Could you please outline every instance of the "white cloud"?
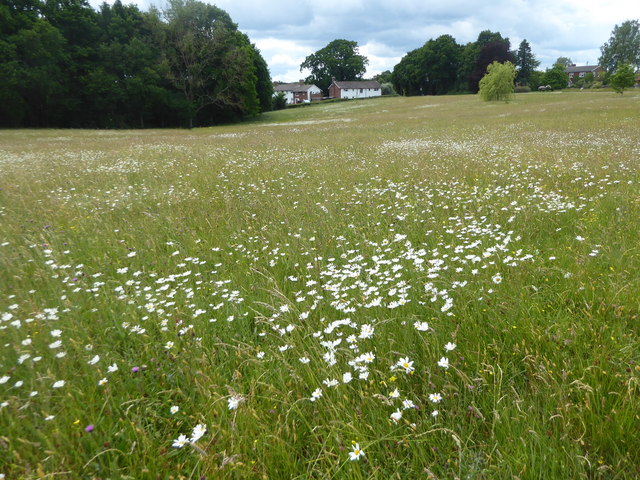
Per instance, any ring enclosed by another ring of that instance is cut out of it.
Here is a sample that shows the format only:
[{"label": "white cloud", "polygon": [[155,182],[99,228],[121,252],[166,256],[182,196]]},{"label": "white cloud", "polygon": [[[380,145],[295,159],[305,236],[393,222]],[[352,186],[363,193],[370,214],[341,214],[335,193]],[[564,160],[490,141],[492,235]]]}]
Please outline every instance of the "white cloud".
[{"label": "white cloud", "polygon": [[[392,69],[402,56],[433,38],[443,34],[451,34],[461,45],[474,40],[482,30],[498,31],[511,40],[513,50],[526,37],[543,67],[550,66],[558,56],[567,56],[579,63],[596,63],[599,56],[599,48],[607,40],[614,26],[626,20],[640,18],[640,2],[628,0],[497,0],[490,2],[475,0],[361,0],[326,0],[322,2],[305,0],[207,0],[228,12],[241,31],[245,32],[261,51],[270,68],[272,77],[279,80],[295,81],[306,76],[296,67],[310,54],[338,38],[357,41],[362,51],[370,60],[368,75]],[[147,8],[155,0],[134,0],[142,8]],[[91,0],[93,6],[98,7],[102,0]]]}]

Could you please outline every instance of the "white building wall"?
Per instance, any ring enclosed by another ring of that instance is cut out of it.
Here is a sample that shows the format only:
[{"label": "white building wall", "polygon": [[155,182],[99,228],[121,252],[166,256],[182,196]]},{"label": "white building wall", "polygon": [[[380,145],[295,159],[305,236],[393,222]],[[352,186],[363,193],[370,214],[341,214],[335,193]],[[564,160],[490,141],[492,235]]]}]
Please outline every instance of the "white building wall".
[{"label": "white building wall", "polygon": [[368,89],[341,89],[341,98],[346,99],[352,99],[367,98],[381,96],[381,89]]}]

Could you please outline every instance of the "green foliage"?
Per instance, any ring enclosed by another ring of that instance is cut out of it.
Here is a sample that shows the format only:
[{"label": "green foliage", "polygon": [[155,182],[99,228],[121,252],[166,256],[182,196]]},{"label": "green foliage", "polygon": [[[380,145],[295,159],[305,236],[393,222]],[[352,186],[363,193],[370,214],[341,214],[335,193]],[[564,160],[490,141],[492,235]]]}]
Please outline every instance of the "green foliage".
[{"label": "green foliage", "polygon": [[533,54],[529,43],[524,39],[520,44],[517,52],[515,65],[517,69],[517,74],[516,81],[522,85],[529,85],[531,76],[540,63]]},{"label": "green foliage", "polygon": [[487,67],[494,61],[501,63],[509,62],[513,63],[515,61],[512,53],[510,50],[510,42],[508,38],[503,38],[499,32],[492,32],[487,30],[480,33],[476,42],[475,55],[473,58],[473,66],[470,71],[468,79],[469,90],[473,93],[477,93],[479,89],[479,82],[485,75],[487,71]]},{"label": "green foliage", "polygon": [[625,63],[620,65],[615,73],[610,77],[609,82],[609,86],[614,89],[615,92],[622,95],[625,89],[626,88],[633,87],[635,83],[635,76],[634,71],[631,65]]},{"label": "green foliage", "polygon": [[287,103],[286,98],[284,92],[279,92],[273,96],[272,101],[272,110],[281,110],[285,108]]},{"label": "green foliage", "polygon": [[374,76],[373,79],[377,81],[381,84],[388,83],[392,82],[392,72],[388,70]]},{"label": "green foliage", "polygon": [[127,127],[209,124],[255,114],[270,109],[272,87],[267,65],[247,37],[239,32],[226,12],[195,0],[173,1],[163,16],[155,8],[143,13],[134,5],[124,5],[118,0],[111,5],[105,2],[95,12],[85,0],[48,1],[21,0],[10,7],[3,2],[0,9],[0,126]]},{"label": "green foliage", "polygon": [[[572,95],[521,95],[514,104],[484,104],[476,96],[383,98],[357,103],[333,103],[266,113],[264,121],[194,130],[98,131],[0,130],[0,471],[8,479],[322,479],[550,479],[637,480],[639,471],[640,354],[638,217],[638,91],[622,97],[590,92]],[[171,447],[180,434],[189,435],[197,424],[207,424],[207,433],[195,444]],[[415,371],[391,370],[402,357],[411,357]],[[350,462],[353,441],[359,443],[366,456]],[[376,357],[370,364],[351,360],[369,351]],[[445,313],[443,295],[450,295],[454,305]],[[233,411],[228,403],[236,394],[243,399]],[[324,393],[315,403],[309,399],[316,387]],[[329,365],[325,355],[335,353],[336,364]],[[361,326],[373,326],[369,339]],[[442,393],[437,405],[428,396]],[[445,356],[450,368],[437,364]]]},{"label": "green foliage", "polygon": [[381,84],[381,91],[382,95],[396,95],[397,93],[394,88],[393,83],[389,82],[387,82]]},{"label": "green foliage", "polygon": [[629,20],[624,22],[620,25],[616,25],[613,30],[610,39],[601,48],[601,56],[598,63],[609,73],[616,72],[621,64],[628,64],[637,70],[640,69],[640,22],[637,20]]},{"label": "green foliage", "polygon": [[429,40],[420,48],[408,53],[394,69],[392,76],[392,81],[396,91],[401,92],[405,95],[441,95],[453,91],[457,84],[462,52],[462,48],[451,35],[442,35],[436,39]]},{"label": "green foliage", "polygon": [[561,56],[557,58],[553,65],[554,66],[561,66],[563,69],[573,65],[573,61],[570,58]]},{"label": "green foliage", "polygon": [[556,63],[552,68],[547,70],[544,75],[542,79],[542,85],[549,85],[555,90],[559,90],[567,87],[568,83],[568,75],[565,71],[565,67],[561,63]]},{"label": "green foliage", "polygon": [[339,81],[352,81],[361,79],[366,71],[366,67],[369,62],[367,58],[359,53],[357,42],[341,39],[336,39],[323,48],[306,57],[300,67],[300,70],[307,69],[311,70],[311,75],[306,79],[306,83],[315,84],[327,95],[333,77]]},{"label": "green foliage", "polygon": [[501,63],[493,61],[487,68],[487,74],[481,80],[479,86],[479,94],[484,101],[501,101],[508,102],[512,99],[514,91],[514,83],[517,73],[514,65],[510,62]]},{"label": "green foliage", "polygon": [[532,91],[533,90],[537,90],[539,86],[543,85],[543,82],[544,72],[536,70],[536,71],[531,72],[529,79],[529,85]]},{"label": "green foliage", "polygon": [[399,93],[406,96],[419,95],[424,94],[423,56],[423,49],[419,48],[408,52],[394,68],[392,75],[392,80],[395,90]]}]

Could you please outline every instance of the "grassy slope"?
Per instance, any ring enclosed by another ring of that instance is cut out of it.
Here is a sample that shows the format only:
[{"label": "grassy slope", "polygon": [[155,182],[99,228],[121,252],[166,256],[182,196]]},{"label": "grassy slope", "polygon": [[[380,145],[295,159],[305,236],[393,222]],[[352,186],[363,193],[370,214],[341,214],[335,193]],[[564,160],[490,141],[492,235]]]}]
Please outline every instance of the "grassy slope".
[{"label": "grassy slope", "polygon": [[[486,104],[471,96],[397,98],[337,103],[270,113],[249,124],[189,131],[0,131],[0,292],[1,377],[9,377],[0,387],[0,470],[9,478],[66,477],[127,478],[417,478],[636,478],[640,473],[640,396],[638,186],[640,95],[579,92],[518,95],[512,104]],[[171,448],[173,440],[202,422],[209,429],[194,447]],[[367,351],[376,354],[363,381],[350,360]],[[335,366],[326,365],[321,340],[338,341]],[[389,369],[404,356],[414,362],[413,373]],[[364,448],[364,458],[348,461],[354,441]],[[243,398],[237,410],[228,410],[227,401],[236,394]],[[363,324],[375,327],[372,338],[358,338]],[[51,348],[53,330],[61,330],[62,347]],[[331,321],[348,318],[352,323],[325,330]],[[428,400],[431,393],[442,393],[443,401],[436,405]],[[450,359],[449,370],[436,365],[443,355]],[[414,322],[429,322],[427,333],[414,328]],[[338,387],[322,385],[327,377],[340,380]],[[389,415],[399,408],[404,416],[397,423]],[[341,376],[349,370],[356,379],[344,384]],[[309,400],[316,387],[324,394],[316,402]],[[402,399],[412,400],[416,408],[401,409]],[[453,309],[442,312],[446,297],[453,299]],[[442,348],[450,340],[458,345],[451,353]],[[355,333],[357,353],[346,341]],[[365,306],[379,295],[382,306]],[[63,388],[50,388],[56,380],[66,380]],[[47,318],[45,308],[59,309]],[[400,399],[388,396],[397,387]]]}]

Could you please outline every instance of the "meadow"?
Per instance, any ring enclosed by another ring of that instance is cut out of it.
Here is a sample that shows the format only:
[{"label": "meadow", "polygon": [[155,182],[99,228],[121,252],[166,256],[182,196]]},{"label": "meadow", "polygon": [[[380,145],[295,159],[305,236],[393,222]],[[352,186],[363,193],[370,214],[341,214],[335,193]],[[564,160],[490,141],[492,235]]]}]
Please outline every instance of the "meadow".
[{"label": "meadow", "polygon": [[329,479],[630,479],[640,477],[640,93],[584,92],[518,94],[511,104],[484,103],[476,96],[386,98],[319,105],[269,113],[246,124],[189,130],[94,131],[68,130],[0,130],[0,478],[15,479]]}]

